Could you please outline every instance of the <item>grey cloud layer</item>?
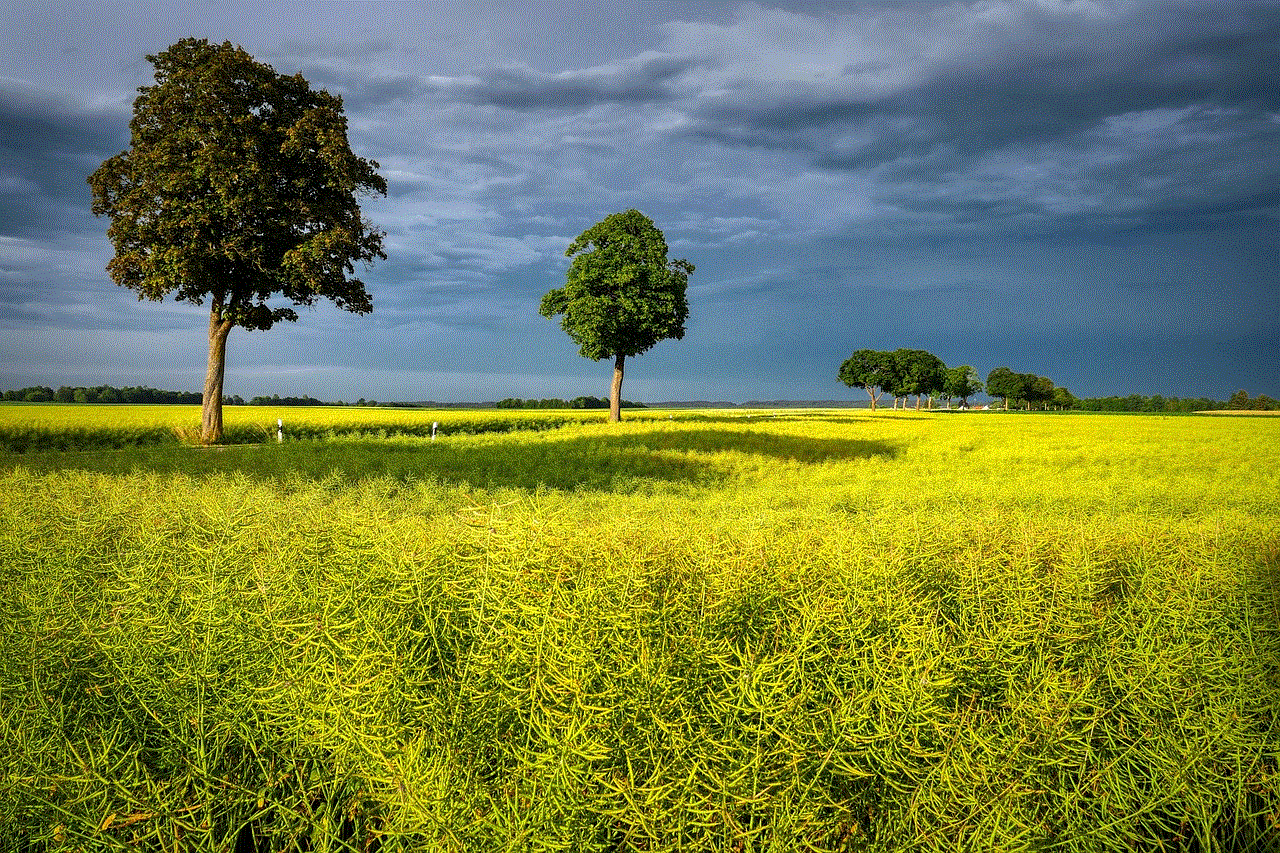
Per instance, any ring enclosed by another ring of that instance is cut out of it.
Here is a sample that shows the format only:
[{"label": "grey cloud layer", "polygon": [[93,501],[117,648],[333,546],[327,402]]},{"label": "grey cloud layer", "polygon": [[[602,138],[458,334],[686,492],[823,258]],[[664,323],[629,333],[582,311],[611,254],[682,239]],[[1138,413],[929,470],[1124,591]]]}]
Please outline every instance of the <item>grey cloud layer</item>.
[{"label": "grey cloud layer", "polygon": [[[365,209],[388,233],[389,260],[364,275],[378,306],[356,341],[293,358],[302,363],[371,366],[371,352],[393,353],[403,371],[480,370],[506,335],[560,381],[576,362],[559,329],[536,315],[538,295],[563,281],[565,245],[607,212],[638,206],[663,226],[675,255],[695,261],[692,320],[681,358],[647,357],[685,389],[698,379],[676,374],[683,362],[723,388],[746,388],[750,375],[808,383],[812,396],[831,397],[830,366],[850,344],[926,346],[954,323],[990,337],[1000,334],[999,305],[1020,305],[1028,326],[1095,341],[1178,332],[1218,348],[1232,318],[1208,304],[1199,321],[1185,308],[1208,282],[1232,290],[1231,309],[1250,313],[1249,341],[1280,337],[1275,235],[1280,209],[1280,2],[1202,4],[1029,2],[745,5],[633,4],[624,8],[541,4],[478,12],[474,27],[440,7],[397,6],[397,21],[347,38],[334,28],[294,34],[276,26],[283,10],[242,8],[241,31],[203,33],[197,7],[178,7],[188,32],[245,43],[260,59],[344,95],[355,150],[379,161],[391,192]],[[0,298],[0,327],[48,324],[59,300],[83,307],[105,290],[106,226],[90,217],[84,176],[127,143],[129,87],[148,81],[143,77],[99,91],[47,90],[0,77]],[[1023,328],[1017,338],[958,359],[1026,359],[1025,369],[1044,372]],[[1155,260],[1103,275],[1095,267],[1118,239]],[[123,303],[102,321],[153,326],[150,306],[129,321]],[[641,23],[626,34],[609,23],[629,15]],[[1280,352],[1273,343],[1247,361],[1255,365]],[[573,37],[557,31],[556,20],[579,22]],[[368,388],[358,393],[383,398],[415,396]],[[539,366],[518,370],[523,394]],[[165,319],[199,324],[184,308]],[[760,388],[747,396],[799,396]],[[498,371],[493,394],[509,394]],[[55,321],[71,326],[75,309]]]},{"label": "grey cloud layer", "polygon": [[[702,187],[704,196],[740,199],[746,184],[764,207],[783,217],[813,205],[824,192],[846,193],[845,213],[852,221],[935,227],[1088,216],[1131,220],[1142,215],[1218,216],[1272,209],[1280,170],[1280,12],[1274,4],[1233,7],[1211,16],[1192,6],[1140,6],[1110,13],[1107,7],[1080,3],[897,7],[817,15],[747,6],[726,23],[671,23],[661,46],[604,66],[545,73],[526,66],[484,67],[459,77],[382,77],[349,83],[358,104],[427,104],[418,121],[451,128],[472,141],[466,163],[478,166],[489,148],[507,153],[493,168],[504,176],[499,207],[584,186],[621,196],[635,188],[635,161],[654,163],[646,179],[657,190],[665,172],[678,189]],[[831,173],[829,178],[799,177],[811,169]]]}]

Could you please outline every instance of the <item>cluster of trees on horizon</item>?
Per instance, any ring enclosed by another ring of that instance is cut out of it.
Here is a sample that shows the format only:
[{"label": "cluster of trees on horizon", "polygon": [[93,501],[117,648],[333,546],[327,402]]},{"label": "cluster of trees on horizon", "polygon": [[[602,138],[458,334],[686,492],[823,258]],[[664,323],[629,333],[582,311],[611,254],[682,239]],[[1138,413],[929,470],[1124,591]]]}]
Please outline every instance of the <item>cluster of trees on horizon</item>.
[{"label": "cluster of trees on horizon", "polygon": [[[559,398],[526,399],[510,397],[500,400],[495,404],[498,409],[609,409],[611,401],[607,398],[588,396],[579,396],[567,401]],[[619,400],[620,408],[647,408],[646,404],[625,400]]]},{"label": "cluster of trees on horizon", "polygon": [[98,403],[177,404],[191,405],[202,403],[202,393],[196,392],[160,390],[144,386],[116,387],[108,385],[90,386],[62,386],[55,390],[47,386],[33,386],[3,392],[0,396],[4,401],[17,402]]},{"label": "cluster of trees on horizon", "polygon": [[1134,395],[1078,399],[1065,387],[1056,386],[1050,378],[1030,373],[1017,373],[1006,367],[997,367],[988,374],[985,384],[979,380],[978,372],[969,364],[948,368],[942,360],[928,351],[901,348],[891,351],[861,349],[854,352],[840,367],[837,378],[844,384],[866,390],[873,411],[885,393],[892,397],[895,410],[901,400],[904,408],[909,397],[914,396],[919,410],[924,399],[931,410],[935,397],[946,402],[948,409],[953,399],[960,399],[962,407],[968,407],[968,397],[985,392],[989,398],[1000,399],[1005,410],[1012,405],[1030,411],[1033,407],[1062,410],[1149,412],[1185,412],[1219,410],[1280,410],[1280,402],[1264,394],[1252,399],[1245,390],[1236,391],[1229,400]]},{"label": "cluster of trees on horizon", "polygon": [[1072,408],[1079,411],[1118,412],[1185,413],[1199,411],[1230,410],[1239,411],[1280,411],[1280,402],[1264,394],[1251,398],[1245,390],[1237,390],[1226,402],[1205,398],[1181,398],[1174,396],[1167,397],[1160,395],[1145,396],[1133,394],[1125,397],[1114,396],[1078,400]]},{"label": "cluster of trees on horizon", "polygon": [[[1219,410],[1255,411],[1280,411],[1280,401],[1263,393],[1253,398],[1244,390],[1237,390],[1227,401],[1209,398],[1135,394],[1092,398],[1072,398],[1072,403],[1062,408],[1078,411],[1114,412],[1182,413]],[[55,390],[48,386],[33,386],[0,392],[0,401],[34,403],[105,403],[197,405],[203,401],[200,392],[159,390],[143,386],[101,386],[62,386]],[[408,408],[452,408],[463,404],[424,402],[383,402],[361,398],[354,403],[321,400],[308,396],[257,395],[247,402],[237,395],[223,397],[223,405],[276,406],[308,406]],[[505,398],[494,403],[472,404],[508,409],[608,409],[610,402],[607,398],[580,396],[568,400],[557,398]],[[621,400],[622,408],[644,409],[649,407],[646,403]],[[968,400],[962,395],[954,393],[957,386],[952,385],[952,399]],[[967,372],[963,374],[972,382],[976,374]],[[1014,405],[1023,398],[1014,395]],[[956,372],[969,366],[949,369]]]},{"label": "cluster of trees on horizon", "polygon": [[1060,410],[1071,409],[1078,399],[1066,388],[1056,386],[1050,378],[1030,373],[1016,373],[1006,367],[997,367],[989,373],[986,382],[986,392],[989,397],[1001,399],[1005,410],[1012,404],[1030,411],[1033,406]]},{"label": "cluster of trees on horizon", "polygon": [[990,372],[984,385],[974,367],[966,364],[950,368],[937,356],[925,350],[899,348],[892,351],[856,350],[840,367],[838,377],[845,385],[861,388],[868,393],[873,411],[882,396],[888,393],[894,402],[894,408],[913,395],[916,399],[915,406],[918,411],[924,399],[931,410],[935,397],[946,402],[948,410],[953,399],[959,399],[963,408],[968,408],[968,398],[984,391],[989,397],[1001,399],[1005,411],[1012,404],[1030,410],[1033,406],[1060,410],[1072,408],[1078,400],[1065,387],[1056,387],[1051,379],[1031,373],[1016,373],[1006,367],[997,367]]},{"label": "cluster of trees on horizon", "polygon": [[917,410],[921,408],[922,399],[928,399],[928,408],[932,409],[935,396],[946,401],[948,408],[952,399],[959,399],[963,407],[968,407],[968,398],[982,392],[983,385],[976,370],[968,364],[949,369],[939,357],[925,350],[900,348],[892,351],[859,349],[843,362],[838,372],[838,379],[850,387],[860,388],[868,393],[872,410],[876,409],[880,399],[887,393],[897,410],[900,400],[905,408],[908,397],[915,396]]}]

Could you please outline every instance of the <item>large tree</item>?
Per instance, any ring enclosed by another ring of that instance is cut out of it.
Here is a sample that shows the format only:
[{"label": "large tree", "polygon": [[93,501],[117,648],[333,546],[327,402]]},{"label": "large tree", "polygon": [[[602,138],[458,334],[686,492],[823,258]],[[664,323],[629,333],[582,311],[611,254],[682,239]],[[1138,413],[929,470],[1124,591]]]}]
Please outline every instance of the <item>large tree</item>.
[{"label": "large tree", "polygon": [[142,87],[133,107],[130,148],[104,162],[89,178],[95,214],[111,218],[108,235],[116,251],[107,268],[116,283],[137,291],[139,299],[162,300],[172,293],[178,301],[210,305],[207,372],[204,387],[201,438],[206,444],[221,440],[226,341],[232,327],[267,330],[277,321],[298,319],[293,308],[268,305],[273,296],[309,307],[321,296],[358,315],[372,311],[372,301],[353,266],[383,258],[382,234],[361,216],[358,196],[387,193],[376,164],[351,152],[341,97],[311,87],[301,75],[283,76],[236,46],[186,38],[148,60],[155,66],[155,84]]},{"label": "large tree", "polygon": [[893,353],[860,348],[841,364],[837,379],[848,386],[861,388],[869,394],[872,412],[876,409],[878,401],[885,392],[897,395],[901,380],[898,362]]},{"label": "large tree", "polygon": [[1029,411],[1033,403],[1044,406],[1047,410],[1048,403],[1053,399],[1054,383],[1047,377],[1031,374],[1024,377],[1024,392],[1023,397],[1027,404],[1027,410]]},{"label": "large tree", "polygon": [[581,355],[595,361],[612,357],[614,366],[610,395],[609,422],[619,422],[625,358],[643,353],[663,339],[682,339],[688,312],[686,293],[688,276],[694,272],[694,266],[685,260],[668,261],[664,235],[648,217],[633,209],[611,215],[582,233],[568,248],[565,255],[572,258],[565,287],[549,291],[541,300],[540,313],[549,319],[562,314],[561,327],[579,347]]},{"label": "large tree", "polygon": [[898,366],[897,371],[901,379],[897,393],[916,396],[916,410],[920,409],[921,396],[929,396],[931,408],[932,396],[943,391],[947,366],[938,357],[927,351],[910,349],[897,349],[892,354]]}]

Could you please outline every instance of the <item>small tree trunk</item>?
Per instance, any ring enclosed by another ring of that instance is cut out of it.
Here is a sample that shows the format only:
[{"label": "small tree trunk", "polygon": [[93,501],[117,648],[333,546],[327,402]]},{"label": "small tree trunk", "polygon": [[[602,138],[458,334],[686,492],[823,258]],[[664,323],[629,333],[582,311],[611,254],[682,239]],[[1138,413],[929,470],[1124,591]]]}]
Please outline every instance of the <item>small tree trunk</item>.
[{"label": "small tree trunk", "polygon": [[610,409],[608,422],[613,423],[620,422],[621,418],[620,412],[621,406],[621,391],[624,375],[624,355],[618,354],[615,358],[615,362],[610,394]]},{"label": "small tree trunk", "polygon": [[223,417],[222,406],[226,343],[232,325],[230,321],[222,318],[221,305],[216,300],[211,309],[209,329],[209,346],[207,368],[202,401],[201,443],[207,445],[219,442],[223,437]]}]

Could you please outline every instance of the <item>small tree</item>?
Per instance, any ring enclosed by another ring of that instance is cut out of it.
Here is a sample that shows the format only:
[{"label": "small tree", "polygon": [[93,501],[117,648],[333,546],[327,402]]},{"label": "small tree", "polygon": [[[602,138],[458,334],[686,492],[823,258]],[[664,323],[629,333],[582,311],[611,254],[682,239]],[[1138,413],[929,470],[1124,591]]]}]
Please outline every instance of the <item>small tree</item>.
[{"label": "small tree", "polygon": [[885,392],[896,393],[900,380],[897,362],[892,353],[867,349],[859,349],[843,362],[838,373],[838,379],[847,386],[861,388],[869,394],[872,412],[876,409],[878,401]]},{"label": "small tree", "polygon": [[[1060,386],[1053,388],[1051,402],[1058,410],[1072,409],[1078,401],[1067,388]],[[1163,409],[1163,401],[1161,401],[1161,412]]]},{"label": "small tree", "polygon": [[648,217],[633,209],[611,215],[582,233],[568,248],[565,255],[572,258],[565,288],[553,289],[543,296],[539,312],[548,319],[562,314],[561,327],[579,347],[581,355],[596,361],[613,357],[614,367],[610,393],[609,422],[619,422],[625,358],[644,353],[664,338],[682,339],[688,312],[686,296],[688,276],[694,272],[694,266],[685,260],[668,261],[664,235]]},{"label": "small tree", "polygon": [[1007,412],[1010,398],[1016,398],[1021,390],[1021,384],[1019,376],[1006,367],[997,367],[989,373],[986,382],[986,393],[991,396],[1001,398],[1003,403],[1003,407]]},{"label": "small tree", "polygon": [[155,85],[142,87],[134,103],[130,149],[109,159],[89,177],[95,215],[108,215],[115,256],[106,267],[115,281],[156,302],[174,293],[178,301],[210,305],[209,348],[203,399],[201,439],[207,444],[221,440],[226,341],[232,327],[268,330],[275,322],[298,319],[293,308],[268,306],[268,299],[280,295],[298,307],[326,297],[341,308],[361,315],[372,310],[371,298],[354,274],[354,262],[384,258],[381,233],[361,216],[357,196],[387,192],[375,162],[356,157],[349,148],[341,98],[312,88],[301,75],[283,76],[232,44],[186,38],[148,60],[155,66]]},{"label": "small tree", "polygon": [[947,370],[944,385],[943,394],[949,402],[951,398],[960,398],[963,406],[968,407],[968,397],[983,391],[983,385],[977,372],[971,365],[961,365]]}]

